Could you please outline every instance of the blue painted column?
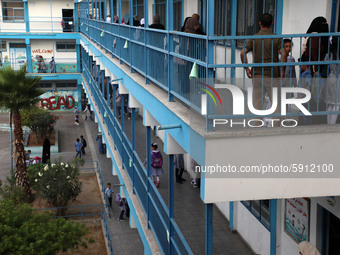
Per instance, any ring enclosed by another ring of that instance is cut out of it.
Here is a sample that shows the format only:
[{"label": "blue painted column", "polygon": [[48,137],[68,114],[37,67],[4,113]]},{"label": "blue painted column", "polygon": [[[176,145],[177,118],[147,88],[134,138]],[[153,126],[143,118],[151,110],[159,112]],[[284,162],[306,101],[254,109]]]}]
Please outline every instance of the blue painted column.
[{"label": "blue painted column", "polygon": [[78,109],[81,113],[82,110],[82,106],[81,101],[82,97],[81,99],[82,84],[78,82],[77,86],[78,102]]},{"label": "blue painted column", "polygon": [[278,34],[282,34],[283,17],[283,1],[285,0],[277,0],[276,3],[276,18],[275,33]]},{"label": "blue painted column", "polygon": [[114,117],[118,116],[117,115],[116,106],[117,108],[116,101],[116,93],[117,87],[115,83],[113,86],[113,109]]},{"label": "blue painted column", "polygon": [[234,230],[234,202],[230,202],[229,205],[229,226],[231,230]]},{"label": "blue painted column", "polygon": [[[174,57],[170,56],[170,52],[173,52],[173,44],[172,35],[168,33],[167,35],[168,53],[168,59],[167,57],[168,63],[167,62],[168,70],[168,78],[167,76],[168,82],[168,100],[170,101],[174,101],[174,97],[172,93],[174,89],[174,71],[173,58]],[[174,30],[173,29],[173,0],[168,0],[167,3],[167,29],[170,31]]]},{"label": "blue painted column", "polygon": [[29,16],[28,4],[27,0],[23,0],[24,6],[24,16],[26,27],[26,32],[30,32]]},{"label": "blue painted column", "polygon": [[[131,108],[131,120],[132,138],[132,148],[133,152],[135,153],[136,147],[136,132],[135,115],[135,108]],[[132,180],[133,188],[133,194],[135,194],[135,161],[136,163],[135,156],[136,155],[134,153],[132,159],[133,171],[133,176]]]},{"label": "blue painted column", "polygon": [[97,19],[101,21],[102,19],[102,9],[101,0],[97,0],[100,2],[98,2],[99,6],[99,19]]},{"label": "blue painted column", "polygon": [[110,0],[110,9],[111,23],[113,23],[114,14],[113,1],[114,0]]},{"label": "blue painted column", "polygon": [[80,43],[80,39],[77,39],[76,42],[76,56],[77,72],[79,73],[81,72],[80,65],[81,61],[80,46],[81,48]]},{"label": "blue painted column", "polygon": [[[232,0],[231,22],[231,36],[236,36],[237,18],[237,0]],[[231,64],[235,64],[236,62],[236,40],[231,40]],[[236,74],[235,67],[234,67],[232,68],[231,69],[231,84],[236,84],[235,81]]]},{"label": "blue painted column", "polygon": [[[150,61],[147,47],[149,40],[149,35],[148,31],[144,30],[145,35],[144,40],[144,50],[145,68],[145,73],[146,77],[145,79],[145,83],[149,85],[150,81],[147,77],[149,74],[149,61]],[[148,0],[144,0],[144,14],[145,24],[144,28],[148,28],[149,21],[148,8]]]},{"label": "blue painted column", "polygon": [[152,181],[151,176],[151,127],[149,126],[147,126],[146,142],[147,160],[147,226],[149,230],[150,228],[150,206],[151,200],[150,202],[150,197],[151,181]]},{"label": "blue painted column", "polygon": [[[118,9],[119,16],[118,14],[119,19],[118,17],[119,21],[119,24],[122,24],[122,0],[118,0],[119,4]],[[120,64],[122,64],[123,63],[121,59],[121,55],[122,47],[119,47],[119,56]],[[121,28],[119,25],[119,27],[118,31],[120,36],[121,33]],[[123,42],[120,38],[120,43],[124,43]]]},{"label": "blue painted column", "polygon": [[124,110],[125,104],[125,95],[123,94],[121,94],[121,120],[122,120],[121,124],[122,132],[126,131],[125,130],[125,108]]},{"label": "blue painted column", "polygon": [[272,255],[276,255],[276,241],[277,223],[277,200],[275,199],[271,199],[270,202],[270,254]]},{"label": "blue painted column", "polygon": [[110,95],[109,91],[110,93],[109,87],[110,89],[110,77],[106,76],[105,79],[106,77],[106,99],[108,107],[110,108]]},{"label": "blue painted column", "polygon": [[337,17],[338,7],[337,9],[337,4],[338,0],[332,0],[331,14],[330,31],[331,32],[335,32],[335,25]]},{"label": "blue painted column", "polygon": [[32,73],[33,71],[32,61],[31,50],[30,39],[26,38],[25,40],[26,46],[26,50],[27,66],[27,71],[28,73]]},{"label": "blue painted column", "polygon": [[[206,41],[207,49],[207,61],[208,65],[214,63],[214,42],[209,40],[209,36],[213,36],[214,34],[214,1],[207,1],[207,37]],[[208,98],[207,96],[207,105],[206,126],[206,130],[210,131],[213,130],[213,120],[208,118],[213,112],[213,103],[209,96]],[[207,82],[209,85],[213,86],[213,82],[214,72],[212,68],[206,68],[206,72]]]},{"label": "blue painted column", "polygon": [[101,87],[101,91],[103,98],[105,95],[105,84],[106,86],[105,81],[105,72],[104,70],[100,70],[100,74],[101,82],[100,80]]},{"label": "blue painted column", "polygon": [[74,32],[79,32],[79,22],[78,17],[79,19],[78,8],[78,0],[75,0],[74,7]]},{"label": "blue painted column", "polygon": [[104,20],[106,23],[107,11],[107,0],[104,0],[104,8],[103,12]]},{"label": "blue painted column", "polygon": [[206,233],[205,244],[205,254],[208,255],[212,255],[213,245],[213,204],[211,203],[207,204],[206,205],[206,228],[205,235]]},{"label": "blue painted column", "polygon": [[93,56],[90,56],[89,54],[88,60],[89,58],[88,64],[88,68],[90,72],[90,73],[93,77],[93,65],[92,67],[93,60]]},{"label": "blue painted column", "polygon": [[92,19],[94,19],[94,0],[92,0],[92,6],[91,4],[92,10]]},{"label": "blue painted column", "polygon": [[174,229],[172,223],[173,218],[174,220],[174,156],[175,155],[171,154],[169,156],[169,223],[170,241],[169,245],[170,250],[170,254],[174,254],[174,247],[172,243],[171,239],[174,238]]},{"label": "blue painted column", "polygon": [[134,71],[132,65],[133,67],[133,48],[134,46],[132,42],[133,36],[133,31],[135,31],[131,29],[133,26],[133,0],[129,0],[129,26],[130,24],[129,31],[129,39],[130,39],[129,43],[130,61],[130,66],[131,66],[130,70],[133,74]]}]

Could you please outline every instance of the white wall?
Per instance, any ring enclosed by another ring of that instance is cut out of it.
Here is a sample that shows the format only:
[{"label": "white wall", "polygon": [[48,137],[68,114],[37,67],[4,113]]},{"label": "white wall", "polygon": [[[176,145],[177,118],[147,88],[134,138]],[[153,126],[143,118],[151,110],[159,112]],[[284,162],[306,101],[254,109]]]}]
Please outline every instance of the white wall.
[{"label": "white wall", "polygon": [[64,0],[52,1],[52,5],[50,5],[50,1],[41,0],[28,1],[29,10],[30,24],[30,32],[49,32],[53,29],[53,32],[62,32],[61,22],[62,18],[62,9],[74,9],[74,1],[70,0]]},{"label": "white wall", "polygon": [[245,239],[255,252],[257,254],[266,255],[270,255],[270,232],[256,219],[244,205],[237,201],[233,207],[237,207],[238,214],[237,215],[237,230],[241,236]]},{"label": "white wall", "polygon": [[[45,61],[49,62],[50,61],[52,56],[54,56],[56,63],[75,63],[76,61],[76,52],[57,52],[56,49],[56,42],[61,41],[68,41],[66,40],[31,40],[31,50],[32,58],[36,58],[36,55],[40,55],[44,57]],[[37,52],[35,51],[39,49],[41,53]]]},{"label": "white wall", "polygon": [[[255,131],[243,130],[235,131],[228,137],[218,137],[218,139],[207,139],[206,146],[206,159],[205,161],[207,166],[226,166],[230,165],[240,169],[240,166],[249,166],[265,164],[269,164],[279,166],[282,164],[289,165],[297,162],[305,165],[313,163],[315,164],[332,163],[335,169],[340,168],[340,159],[338,156],[338,140],[340,140],[340,131],[329,132],[315,127],[314,132],[308,132],[308,128],[300,128],[296,127],[285,132],[284,128],[279,130],[271,129],[272,133],[267,129],[258,130],[258,132],[263,131],[264,136],[259,135]],[[298,178],[296,174],[291,175],[283,174],[280,179],[276,174],[270,176],[261,174],[260,178],[246,178],[245,175],[232,178],[230,174],[226,173],[220,175],[206,176],[205,181],[205,186],[204,203],[213,203],[223,201],[233,201],[280,198],[303,197],[310,197],[334,195],[340,195],[339,177],[335,178],[322,178],[322,174],[313,178],[307,178],[308,174],[303,175]]]}]

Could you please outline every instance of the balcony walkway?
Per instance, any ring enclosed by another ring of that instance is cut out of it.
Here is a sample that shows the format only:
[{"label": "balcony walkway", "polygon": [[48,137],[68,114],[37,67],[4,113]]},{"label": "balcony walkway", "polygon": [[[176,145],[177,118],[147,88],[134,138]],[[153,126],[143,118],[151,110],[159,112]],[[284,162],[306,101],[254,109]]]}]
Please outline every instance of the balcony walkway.
[{"label": "balcony walkway", "polygon": [[[205,206],[200,198],[199,189],[191,187],[190,178],[185,171],[184,177],[188,180],[183,184],[175,183],[175,219],[194,254],[204,254],[205,246]],[[243,241],[239,235],[230,231],[227,223],[223,215],[214,207],[213,223],[214,225],[213,254],[224,254],[224,253],[241,255],[246,254],[254,254]],[[97,125],[91,121],[85,121],[81,118],[80,126],[75,128],[81,128],[84,122],[86,131],[86,135],[88,143],[92,140],[94,144],[94,149],[91,153],[96,155],[102,170],[104,182],[118,183],[118,178],[111,175],[112,168],[111,159],[106,158],[105,154],[99,154],[97,144],[95,141],[97,134]],[[146,142],[146,129],[142,123],[142,118],[136,114],[136,149],[141,159],[144,160],[146,156],[145,146]],[[166,204],[168,204],[168,158],[163,152],[163,165],[164,175],[161,176],[161,184],[159,190]],[[118,239],[124,239],[123,244],[135,246],[135,242],[129,242],[136,239],[135,234],[130,231],[115,231],[113,234],[113,245],[116,246],[117,234],[122,236]],[[122,243],[118,243],[121,248],[115,247],[115,254],[128,254],[126,249],[130,250],[131,247],[123,247]],[[125,116],[125,128],[127,135],[131,141],[131,122]],[[156,141],[159,145],[160,152],[164,150],[161,140],[152,136],[152,141]],[[114,224],[117,224],[118,211],[114,207]],[[115,193],[119,190],[115,188]],[[139,242],[141,242],[138,236]]]}]

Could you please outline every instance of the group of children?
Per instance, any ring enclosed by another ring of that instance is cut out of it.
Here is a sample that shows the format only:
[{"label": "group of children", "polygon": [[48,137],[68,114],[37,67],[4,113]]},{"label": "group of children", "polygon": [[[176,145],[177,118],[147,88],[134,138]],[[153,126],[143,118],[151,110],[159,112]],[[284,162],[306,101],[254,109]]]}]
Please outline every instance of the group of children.
[{"label": "group of children", "polygon": [[78,138],[77,137],[75,145],[76,149],[76,156],[74,157],[78,157],[81,158],[82,154],[84,155],[86,154],[85,151],[86,146],[87,148],[87,143],[84,137],[83,136],[82,134],[80,137],[80,139]]},{"label": "group of children", "polygon": [[[129,217],[129,208],[125,198],[122,198],[119,193],[117,193],[115,199],[115,201],[117,205],[120,209],[119,221],[125,221],[124,216],[124,212],[126,216]],[[111,187],[111,183],[108,183],[105,191],[105,195],[109,203],[109,205],[112,209],[112,202],[113,190]]]}]

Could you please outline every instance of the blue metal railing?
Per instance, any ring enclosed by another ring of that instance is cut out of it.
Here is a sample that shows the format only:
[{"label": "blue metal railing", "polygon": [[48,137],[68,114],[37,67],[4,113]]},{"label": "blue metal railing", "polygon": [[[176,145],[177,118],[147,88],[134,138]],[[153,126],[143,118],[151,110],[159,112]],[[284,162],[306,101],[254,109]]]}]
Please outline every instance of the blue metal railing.
[{"label": "blue metal railing", "polygon": [[[257,36],[206,36],[170,31],[159,30],[109,23],[103,21],[88,19],[86,15],[80,16],[81,25],[80,32],[129,66],[168,92],[170,99],[173,95],[197,111],[201,113],[201,103],[203,91],[206,87],[202,83],[222,83],[233,84],[244,90],[254,82],[247,78],[244,69],[257,67],[264,68],[295,68],[297,75],[297,80],[299,80],[301,66],[314,66],[318,69],[322,65],[339,65],[339,57],[333,60],[325,60],[320,45],[323,37],[340,36],[340,33],[312,34],[265,35]],[[244,48],[247,40],[257,40],[271,39],[272,43],[278,38],[283,48],[283,39],[289,39],[293,42],[291,54],[297,60],[301,57],[303,50],[303,44],[306,37],[315,38],[319,41],[318,52],[318,59],[313,59],[309,57],[308,61],[298,62],[276,62],[272,60],[267,62],[253,63],[249,53],[249,63],[242,63],[239,53]],[[208,106],[207,119],[208,121],[214,118],[228,118],[253,117],[258,115],[248,113],[242,116],[232,114],[232,100],[227,95],[227,90],[217,92],[221,95],[222,106]],[[323,77],[324,89],[327,93],[323,95],[316,95],[317,99],[323,97],[322,103],[318,102],[316,107],[309,107],[310,112],[315,115],[340,114],[340,110],[329,110],[329,102],[328,98],[329,84],[328,78]],[[189,75],[195,62],[198,68],[198,79],[189,80]],[[289,109],[286,116],[303,116],[300,111],[293,111]],[[279,78],[282,85],[284,79]],[[208,52],[212,49],[211,53],[208,58]],[[338,83],[335,90],[338,91]]]},{"label": "blue metal railing", "polygon": [[[143,165],[143,164],[136,152],[133,150],[132,145],[123,131],[121,126],[116,116],[114,116],[114,109],[111,109],[111,105],[105,98],[105,96],[95,80],[95,71],[91,63],[85,62],[89,57],[83,48],[82,53],[84,57],[83,62],[83,76],[88,85],[88,87],[99,110],[96,114],[103,116],[103,120],[108,129],[108,135],[113,139],[115,148],[122,159],[122,165],[127,171],[129,177],[133,185],[133,189],[137,196],[146,215],[149,213],[149,224],[155,235],[161,250],[165,254],[169,254],[170,250],[170,245],[174,246],[178,254],[193,254],[189,246],[175,222],[170,220],[168,207],[166,206],[164,201],[153,183],[151,178],[147,176],[147,172]],[[175,232],[173,237],[169,236],[170,230],[170,223],[175,231]],[[151,189],[148,193],[147,187],[149,182]]]}]

